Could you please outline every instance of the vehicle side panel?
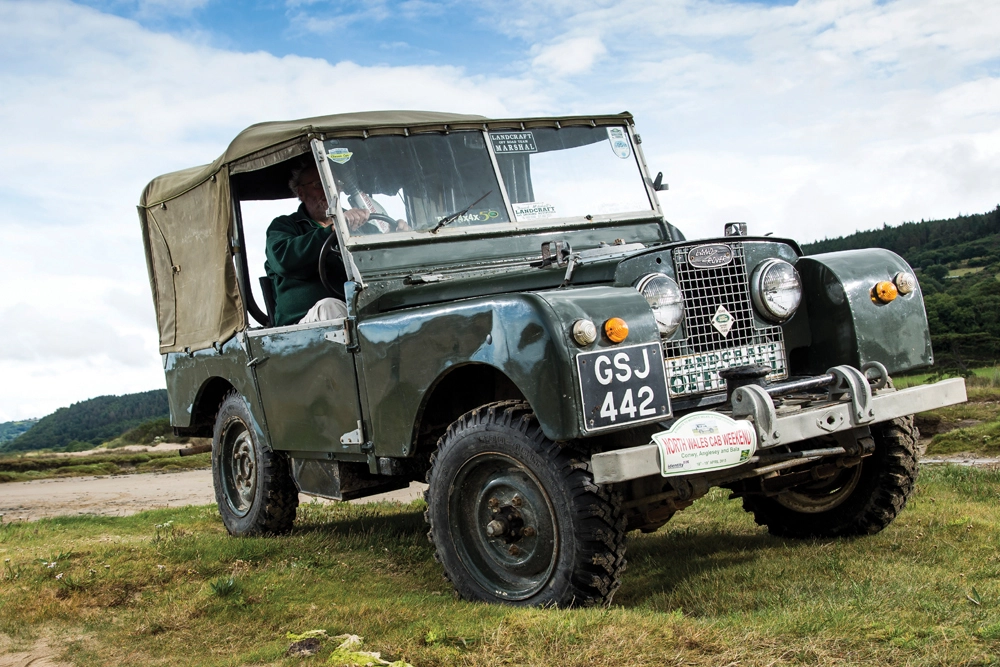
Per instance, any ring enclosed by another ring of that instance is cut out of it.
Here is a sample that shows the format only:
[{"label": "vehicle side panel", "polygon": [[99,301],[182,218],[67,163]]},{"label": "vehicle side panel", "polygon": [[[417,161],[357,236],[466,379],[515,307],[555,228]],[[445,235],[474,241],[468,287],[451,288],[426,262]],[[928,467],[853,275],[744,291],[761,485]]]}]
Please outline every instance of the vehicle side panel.
[{"label": "vehicle side panel", "polygon": [[277,450],[350,452],[360,451],[359,447],[342,445],[341,437],[357,429],[361,414],[360,410],[353,355],[344,343],[334,342],[326,336],[332,332],[343,330],[341,325],[334,327],[319,323],[308,328],[288,330],[280,328],[255,333],[248,338],[254,355],[258,360],[256,372],[272,445]]},{"label": "vehicle side panel", "polygon": [[[429,306],[381,315],[358,324],[361,365],[369,410],[367,426],[378,456],[404,456],[412,452],[413,427],[425,396],[441,376],[458,365],[477,363],[495,367],[510,379],[532,406],[546,435],[557,441],[581,436],[580,396],[573,360],[580,349],[570,338],[570,328],[576,317],[590,317],[599,326],[610,316],[624,317],[633,329],[625,345],[657,340],[658,336],[649,305],[632,288],[593,287],[483,299],[473,299],[448,306]],[[592,350],[612,345],[605,339],[585,349]]]},{"label": "vehicle side panel", "polygon": [[[247,400],[258,427],[258,434],[265,444],[269,444],[265,422],[255,385],[253,370],[248,364],[250,360],[240,339],[244,334],[237,334],[218,348],[209,348],[188,353],[169,353],[164,355],[164,366],[172,426],[184,428],[196,426],[196,408],[202,393],[211,380],[218,379],[226,381]],[[212,406],[210,418],[214,420],[214,409],[219,406]]]}]

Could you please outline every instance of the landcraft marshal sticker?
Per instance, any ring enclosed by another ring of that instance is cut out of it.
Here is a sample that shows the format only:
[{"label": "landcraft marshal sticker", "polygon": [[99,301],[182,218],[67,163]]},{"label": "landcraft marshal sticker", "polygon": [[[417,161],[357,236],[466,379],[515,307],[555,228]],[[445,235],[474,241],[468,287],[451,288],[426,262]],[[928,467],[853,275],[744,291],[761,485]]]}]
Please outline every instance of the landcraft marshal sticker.
[{"label": "landcraft marshal sticker", "polygon": [[747,462],[756,451],[757,437],[753,425],[747,420],[734,420],[722,414],[713,412],[696,412],[678,419],[668,431],[655,433],[652,437],[659,450],[662,476],[666,477],[729,468]]},{"label": "landcraft marshal sticker", "polygon": [[492,132],[489,134],[494,150],[495,154],[530,153],[536,153],[537,149],[534,138],[533,133],[529,131],[512,131],[510,132]]}]

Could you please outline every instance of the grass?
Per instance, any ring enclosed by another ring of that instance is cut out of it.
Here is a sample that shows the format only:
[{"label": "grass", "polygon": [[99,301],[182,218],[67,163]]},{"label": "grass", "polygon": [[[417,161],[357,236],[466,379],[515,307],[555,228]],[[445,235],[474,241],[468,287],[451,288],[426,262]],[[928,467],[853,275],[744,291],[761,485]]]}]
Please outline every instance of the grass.
[{"label": "grass", "polygon": [[[982,367],[980,368],[970,369],[973,376],[967,379],[967,385],[970,389],[979,388],[1000,388],[1000,367]],[[933,373],[928,372],[916,374],[901,376],[893,378],[894,384],[897,388],[905,388],[920,385],[925,383],[932,377]]]},{"label": "grass", "polygon": [[[1000,457],[1000,367],[974,369],[974,375],[966,380],[968,402],[923,413],[917,416],[917,424],[924,436],[933,435],[927,449],[927,456],[948,456],[960,454],[971,454],[983,457]],[[922,384],[930,378],[930,374],[901,377],[895,385],[900,388]]]},{"label": "grass", "polygon": [[116,453],[87,455],[78,457],[56,456],[12,456],[0,458],[0,482],[14,482],[59,477],[102,475],[113,475],[165,471],[175,471],[211,467],[210,452],[181,458],[176,452]]},{"label": "grass", "polygon": [[[22,650],[44,635],[78,665],[293,665],[303,659],[284,657],[290,634],[324,629],[329,636],[351,633],[365,637],[365,648],[419,667],[430,665],[834,665],[987,665],[1000,663],[1000,472],[944,466],[925,469],[907,509],[882,534],[854,540],[793,541],[771,537],[721,491],[714,491],[652,535],[633,534],[629,544],[629,568],[611,609],[520,609],[456,601],[426,541],[421,505],[304,505],[292,533],[285,537],[235,538],[227,537],[214,507],[158,510],[122,518],[70,517],[0,526],[0,628],[11,650]],[[330,639],[310,664],[325,664],[337,642]]]}]

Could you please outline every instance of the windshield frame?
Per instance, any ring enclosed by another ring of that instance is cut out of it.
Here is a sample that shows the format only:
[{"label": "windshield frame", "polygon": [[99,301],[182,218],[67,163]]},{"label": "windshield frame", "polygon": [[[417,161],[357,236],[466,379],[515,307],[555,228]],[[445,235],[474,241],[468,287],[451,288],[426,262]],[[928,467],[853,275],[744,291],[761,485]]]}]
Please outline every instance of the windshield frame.
[{"label": "windshield frame", "polygon": [[[427,230],[400,232],[382,235],[351,235],[344,216],[344,212],[322,140],[316,137],[310,141],[314,158],[318,166],[341,248],[347,250],[428,243],[438,239],[469,237],[495,237],[515,233],[613,225],[622,222],[648,220],[656,218],[663,219],[662,209],[651,182],[639,139],[631,122],[600,124],[609,127],[622,127],[628,135],[641,179],[651,206],[641,211],[622,211],[614,213],[557,217],[526,221],[517,221],[489,134],[501,128],[492,126],[453,132],[478,132],[483,138],[510,222],[504,222],[466,227],[445,226],[434,232]],[[560,122],[512,125],[510,129],[531,129],[545,127],[561,129]],[[588,126],[598,127],[594,122]]]}]

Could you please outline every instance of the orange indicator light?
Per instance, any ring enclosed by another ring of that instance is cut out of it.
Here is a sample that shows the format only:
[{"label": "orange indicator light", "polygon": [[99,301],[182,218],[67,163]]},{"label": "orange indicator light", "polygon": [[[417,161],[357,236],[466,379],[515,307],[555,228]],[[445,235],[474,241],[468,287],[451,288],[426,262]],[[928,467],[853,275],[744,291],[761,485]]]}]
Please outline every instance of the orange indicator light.
[{"label": "orange indicator light", "polygon": [[882,303],[888,303],[896,299],[898,292],[896,285],[891,281],[880,281],[874,288],[872,292],[873,300]]},{"label": "orange indicator light", "polygon": [[626,322],[622,318],[614,317],[607,320],[604,324],[604,330],[607,337],[614,343],[619,343],[623,341],[627,338],[629,332],[629,328]]}]

